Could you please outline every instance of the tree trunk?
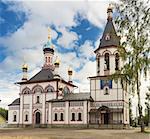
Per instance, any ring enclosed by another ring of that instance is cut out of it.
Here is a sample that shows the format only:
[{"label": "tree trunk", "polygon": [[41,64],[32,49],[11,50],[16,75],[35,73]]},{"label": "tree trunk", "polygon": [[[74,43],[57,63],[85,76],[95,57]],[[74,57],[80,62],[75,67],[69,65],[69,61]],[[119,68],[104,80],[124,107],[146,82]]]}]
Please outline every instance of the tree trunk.
[{"label": "tree trunk", "polygon": [[140,86],[139,75],[138,74],[140,73],[137,72],[137,89],[138,103],[139,117],[141,129],[141,132],[144,132],[144,124],[142,110],[141,102],[140,93]]}]

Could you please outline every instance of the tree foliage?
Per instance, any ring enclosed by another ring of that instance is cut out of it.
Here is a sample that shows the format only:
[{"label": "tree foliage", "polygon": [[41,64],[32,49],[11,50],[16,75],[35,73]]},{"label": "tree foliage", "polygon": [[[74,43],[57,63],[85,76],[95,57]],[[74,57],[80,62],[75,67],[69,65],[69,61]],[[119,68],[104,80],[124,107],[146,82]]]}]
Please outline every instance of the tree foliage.
[{"label": "tree foliage", "polygon": [[122,82],[128,81],[130,85],[132,90],[132,94],[137,94],[138,98],[138,107],[140,119],[141,127],[141,131],[143,132],[144,131],[143,124],[143,118],[140,94],[141,90],[140,91],[141,81],[142,76],[143,74],[146,80],[148,72],[150,69],[150,12],[149,1],[135,0],[129,0],[131,1],[124,0],[120,0],[119,4],[115,4],[115,5],[117,12],[117,16],[115,22],[117,26],[117,30],[119,34],[120,34],[122,38],[121,43],[119,49],[120,55],[121,57],[125,62],[123,66],[120,71],[117,72],[117,75],[123,74],[125,76],[121,76],[124,78],[121,78]]},{"label": "tree foliage", "polygon": [[5,108],[0,108],[0,115],[7,120],[8,120],[8,110],[4,109]]}]

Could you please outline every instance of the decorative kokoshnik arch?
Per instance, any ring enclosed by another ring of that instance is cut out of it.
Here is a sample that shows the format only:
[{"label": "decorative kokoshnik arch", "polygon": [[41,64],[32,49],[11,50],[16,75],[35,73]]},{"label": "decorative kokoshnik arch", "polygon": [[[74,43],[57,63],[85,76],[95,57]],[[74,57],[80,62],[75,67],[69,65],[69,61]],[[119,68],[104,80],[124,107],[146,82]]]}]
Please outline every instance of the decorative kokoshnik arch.
[{"label": "decorative kokoshnik arch", "polygon": [[26,87],[22,90],[22,94],[30,94],[31,92],[30,88]]},{"label": "decorative kokoshnik arch", "polygon": [[37,84],[38,85],[35,85],[32,89],[33,94],[34,93],[39,92],[43,93],[44,91],[44,90],[42,86]]},{"label": "decorative kokoshnik arch", "polygon": [[47,85],[44,90],[46,93],[51,93],[55,91],[54,87],[50,85]]}]

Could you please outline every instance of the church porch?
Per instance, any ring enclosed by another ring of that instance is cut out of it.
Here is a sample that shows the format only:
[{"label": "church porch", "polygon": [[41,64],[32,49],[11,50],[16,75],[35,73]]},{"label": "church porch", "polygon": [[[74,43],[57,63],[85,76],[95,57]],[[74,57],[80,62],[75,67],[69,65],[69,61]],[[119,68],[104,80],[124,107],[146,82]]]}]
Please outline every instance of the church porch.
[{"label": "church porch", "polygon": [[89,113],[89,127],[93,127],[95,126],[97,128],[124,128],[123,117],[123,109],[121,108],[109,108],[105,106],[103,106],[98,109],[91,109]]}]

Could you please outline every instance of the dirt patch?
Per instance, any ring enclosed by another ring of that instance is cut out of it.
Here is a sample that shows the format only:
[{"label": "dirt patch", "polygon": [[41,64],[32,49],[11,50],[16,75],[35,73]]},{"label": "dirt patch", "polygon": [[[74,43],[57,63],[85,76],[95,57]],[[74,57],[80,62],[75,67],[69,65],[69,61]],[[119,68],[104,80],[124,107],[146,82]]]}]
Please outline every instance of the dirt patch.
[{"label": "dirt patch", "polygon": [[72,129],[52,128],[53,129],[49,128],[42,129],[38,128],[36,129],[0,129],[0,139],[148,139],[150,138],[150,134],[140,133],[139,134],[137,130],[108,130],[90,129],[80,129],[82,130],[76,129]]}]

